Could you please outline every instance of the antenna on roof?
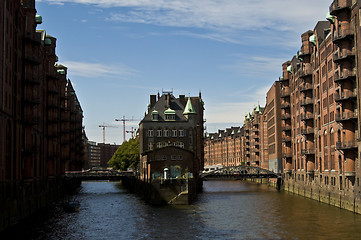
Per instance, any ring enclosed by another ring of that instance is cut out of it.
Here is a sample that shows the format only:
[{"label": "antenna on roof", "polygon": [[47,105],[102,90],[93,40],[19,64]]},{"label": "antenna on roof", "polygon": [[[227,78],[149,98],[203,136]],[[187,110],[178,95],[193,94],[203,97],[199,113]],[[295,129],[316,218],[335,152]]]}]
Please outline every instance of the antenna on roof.
[{"label": "antenna on roof", "polygon": [[166,91],[168,90],[163,90],[162,88],[162,94],[169,94],[167,93],[173,94],[173,89],[171,90]]}]

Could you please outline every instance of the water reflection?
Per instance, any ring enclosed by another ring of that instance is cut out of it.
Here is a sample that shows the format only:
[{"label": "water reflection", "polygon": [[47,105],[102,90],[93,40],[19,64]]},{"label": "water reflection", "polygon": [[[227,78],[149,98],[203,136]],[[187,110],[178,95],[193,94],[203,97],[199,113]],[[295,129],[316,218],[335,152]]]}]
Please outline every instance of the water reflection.
[{"label": "water reflection", "polygon": [[311,238],[322,239],[358,239],[361,234],[361,216],[311,200],[278,191],[263,185],[237,181],[206,181],[204,185],[204,191],[193,205],[185,206],[176,206],[156,207],[148,205],[136,196],[127,192],[121,184],[109,182],[84,182],[80,191],[76,197],[81,203],[80,211],[76,213],[65,213],[59,204],[51,207],[31,221],[12,231],[10,239],[154,239],[307,239]]}]

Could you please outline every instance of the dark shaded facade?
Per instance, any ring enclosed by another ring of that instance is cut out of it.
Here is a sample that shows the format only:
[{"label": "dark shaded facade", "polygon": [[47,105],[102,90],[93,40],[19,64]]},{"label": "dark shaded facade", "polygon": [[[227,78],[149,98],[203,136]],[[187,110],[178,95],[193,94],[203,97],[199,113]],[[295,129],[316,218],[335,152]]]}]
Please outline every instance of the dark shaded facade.
[{"label": "dark shaded facade", "polygon": [[140,163],[139,168],[140,176],[140,180],[148,185],[153,191],[150,197],[151,202],[159,200],[171,204],[187,204],[194,199],[196,192],[201,190],[201,181],[199,178],[199,171],[203,169],[204,162],[203,141],[203,104],[201,96],[185,98],[184,94],[175,99],[172,93],[168,92],[162,94],[162,96],[151,95],[148,110],[144,118],[140,123],[139,129],[140,149]]},{"label": "dark shaded facade", "polygon": [[85,154],[83,141],[85,137],[82,125],[82,110],[71,83],[66,77],[67,71],[66,67],[56,64],[57,60],[55,53],[56,39],[46,34],[45,30],[36,30],[37,25],[42,23],[42,16],[36,15],[35,0],[0,0],[0,18],[5,21],[0,24],[0,71],[1,75],[0,92],[0,230],[15,223],[20,219],[34,212],[59,196],[64,190],[64,176],[66,170],[81,170]]}]

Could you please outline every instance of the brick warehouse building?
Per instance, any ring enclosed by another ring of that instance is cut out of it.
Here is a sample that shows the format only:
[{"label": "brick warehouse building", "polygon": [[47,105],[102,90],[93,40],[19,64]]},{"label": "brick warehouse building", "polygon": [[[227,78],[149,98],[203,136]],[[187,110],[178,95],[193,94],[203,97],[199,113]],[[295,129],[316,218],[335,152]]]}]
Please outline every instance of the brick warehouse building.
[{"label": "brick warehouse building", "polygon": [[[283,76],[280,80],[283,94],[283,101],[289,103],[290,118],[284,120],[284,124],[291,124],[291,141],[284,144],[285,154],[284,159],[285,181],[285,189],[294,192],[360,213],[360,169],[358,143],[359,136],[358,131],[360,121],[358,116],[359,108],[357,93],[361,90],[358,86],[360,68],[357,64],[359,55],[357,49],[361,49],[359,40],[360,34],[359,10],[360,6],[359,1],[338,0],[332,3],[327,17],[328,21],[318,22],[313,31],[302,34],[302,48],[295,57],[283,65]],[[282,114],[287,114],[285,109]]]},{"label": "brick warehouse building", "polygon": [[187,100],[184,95],[180,95],[179,98],[175,98],[171,92],[163,92],[162,96],[151,95],[147,113],[139,126],[140,160],[139,170],[140,174],[140,180],[147,185],[147,189],[151,189],[151,193],[147,196],[149,200],[156,203],[163,202],[170,204],[187,204],[193,200],[197,192],[201,191],[201,181],[199,178],[199,171],[203,169],[204,160],[203,143],[203,103],[200,93],[198,97],[189,97]]},{"label": "brick warehouse building", "polygon": [[243,155],[242,151],[243,139],[243,128],[237,127],[232,127],[225,130],[219,130],[218,133],[207,133],[204,139],[204,166],[213,166],[219,164],[225,167],[230,166],[238,165],[242,164]]},{"label": "brick warehouse building", "polygon": [[56,39],[46,34],[45,30],[36,30],[37,25],[42,23],[42,16],[36,15],[35,0],[0,0],[0,18],[6,20],[0,26],[0,71],[1,75],[0,92],[0,188],[0,230],[14,223],[37,210],[58,197],[63,191],[63,178],[66,170],[80,170],[83,164],[85,135],[82,125],[82,110],[71,83],[67,78],[67,68],[57,64],[57,56],[55,55]]},{"label": "brick warehouse building", "polygon": [[[257,148],[251,148],[258,143],[252,130],[262,132],[258,126],[262,120],[255,124],[251,124],[256,114],[255,110],[246,116],[246,120],[242,128],[243,155],[240,161],[248,165],[254,165],[266,168],[262,161],[270,163],[272,159],[278,159],[279,165],[278,171],[283,170],[284,176],[285,189],[296,193],[353,211],[361,213],[361,192],[360,179],[361,175],[359,130],[361,126],[360,111],[360,90],[361,56],[360,9],[361,5],[360,1],[350,0],[334,0],[330,6],[326,21],[319,21],[313,30],[309,30],[301,35],[302,44],[301,48],[293,58],[282,65],[282,75],[279,79],[271,88],[267,95],[263,121],[267,122],[267,132],[262,136],[268,140],[262,140],[268,148],[264,148],[264,158],[257,162]],[[213,151],[205,151],[205,159],[212,164],[223,163],[217,156],[223,153],[215,147]],[[213,134],[209,134],[205,139],[205,146],[211,146],[215,140],[222,141]],[[274,87],[278,84],[279,90],[270,90]],[[272,107],[274,119],[271,117]],[[277,143],[273,150],[273,142]],[[269,96],[271,92],[274,97]]]}]

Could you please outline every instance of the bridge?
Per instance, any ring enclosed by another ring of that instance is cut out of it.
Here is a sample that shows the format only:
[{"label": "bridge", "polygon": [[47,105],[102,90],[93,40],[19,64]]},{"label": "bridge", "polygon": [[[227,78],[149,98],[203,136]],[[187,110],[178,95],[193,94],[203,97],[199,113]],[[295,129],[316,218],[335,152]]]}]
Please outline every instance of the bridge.
[{"label": "bridge", "polygon": [[215,178],[234,178],[238,179],[257,178],[277,178],[281,177],[281,174],[257,167],[251,166],[227,166],[229,167],[225,167],[210,171],[204,172],[200,174],[200,177],[204,179]]},{"label": "bridge", "polygon": [[135,172],[129,171],[119,171],[108,169],[89,169],[91,170],[81,171],[70,171],[66,172],[65,176],[69,178],[81,180],[101,180],[118,181],[122,180],[125,177],[133,177],[135,176]]}]

